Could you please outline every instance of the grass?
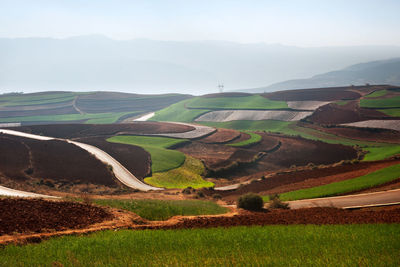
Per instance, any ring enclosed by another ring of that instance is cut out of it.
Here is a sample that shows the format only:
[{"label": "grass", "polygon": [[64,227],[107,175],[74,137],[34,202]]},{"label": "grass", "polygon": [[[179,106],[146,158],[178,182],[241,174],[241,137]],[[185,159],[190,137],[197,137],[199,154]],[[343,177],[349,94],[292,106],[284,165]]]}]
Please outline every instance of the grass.
[{"label": "grass", "polygon": [[149,184],[157,187],[172,188],[182,188],[191,187],[195,188],[210,187],[214,186],[214,184],[210,182],[204,180],[201,175],[203,174],[204,170],[203,163],[199,160],[187,155],[184,163],[181,167],[165,172],[154,173],[152,177],[148,177],[143,180]]},{"label": "grass", "polygon": [[173,104],[168,107],[156,112],[154,116],[149,120],[154,121],[164,121],[187,122],[191,122],[196,118],[201,115],[207,112],[209,112],[209,110],[205,109],[195,109],[189,110],[191,109],[186,109],[185,106],[188,102],[190,100],[185,100],[180,102]]},{"label": "grass", "polygon": [[[280,195],[281,200],[294,200],[315,198],[333,196],[351,192],[372,187],[380,185],[394,180],[400,177],[400,163],[368,174],[363,176],[352,179],[342,181],[320,186],[304,189],[284,193]],[[265,202],[269,200],[268,197],[264,197]]]},{"label": "grass", "polygon": [[17,106],[34,105],[38,105],[58,103],[72,101],[74,97],[83,93],[62,92],[56,93],[52,93],[44,94],[43,93],[39,94],[26,94],[6,95],[0,96],[1,106]]},{"label": "grass", "polygon": [[360,105],[361,107],[370,108],[400,108],[400,96],[395,96],[397,97],[393,97],[384,99],[361,99],[360,101]]},{"label": "grass", "polygon": [[1,118],[0,117],[0,122],[4,123],[13,122],[28,122],[43,121],[47,121],[52,122],[61,121],[65,122],[70,121],[87,120],[86,123],[91,123],[104,124],[117,122],[119,118],[128,114],[136,114],[141,112],[121,112],[117,113],[107,113],[85,114],[75,114],[53,115],[27,116]]},{"label": "grass", "polygon": [[335,102],[335,104],[340,105],[338,106],[343,106],[347,104],[349,101],[343,100]]},{"label": "grass", "polygon": [[262,120],[258,121],[244,120],[236,120],[238,121],[218,122],[197,122],[205,125],[220,128],[226,128],[230,129],[246,131],[246,130],[251,131],[263,131],[278,132],[282,131],[288,127],[292,122],[279,121],[275,120]]},{"label": "grass", "polygon": [[163,172],[180,167],[184,163],[185,159],[185,155],[181,152],[173,150],[167,149],[170,147],[186,141],[188,140],[183,139],[178,139],[163,137],[134,136],[113,136],[115,137],[108,138],[107,141],[117,143],[127,144],[139,146],[146,150],[146,151],[150,153],[152,161],[152,172]]},{"label": "grass", "polygon": [[226,208],[222,207],[211,201],[191,200],[159,200],[151,199],[129,200],[105,199],[98,199],[93,201],[99,205],[112,207],[131,211],[148,220],[166,220],[177,215],[199,215],[222,214],[227,212]]},{"label": "grass", "polygon": [[3,266],[400,266],[400,260],[398,256],[400,248],[400,225],[396,224],[380,225],[321,225],[265,226],[199,229],[169,230],[147,230],[137,231],[127,230],[98,232],[87,236],[67,236],[54,238],[37,244],[31,244],[23,246],[13,245],[8,245],[1,249],[0,261]]},{"label": "grass", "polygon": [[231,144],[227,144],[230,146],[238,147],[251,145],[252,144],[260,142],[262,138],[261,136],[255,133],[249,132],[244,132],[250,135],[250,138],[246,140],[239,142]]},{"label": "grass", "polygon": [[396,108],[392,109],[379,109],[377,110],[387,115],[394,117],[400,117],[400,108]]},{"label": "grass", "polygon": [[387,94],[389,92],[386,90],[380,90],[378,91],[374,91],[373,93],[366,96],[364,97],[369,98],[374,98],[383,96]]},{"label": "grass", "polygon": [[277,109],[288,108],[287,102],[281,101],[273,101],[259,95],[250,95],[252,96],[238,97],[217,97],[213,98],[199,97],[194,98],[189,100],[186,105],[187,108],[215,109]]},{"label": "grass", "polygon": [[368,152],[365,156],[363,160],[366,161],[372,161],[385,159],[397,154],[400,154],[400,145],[390,145],[392,146],[373,147],[369,147],[363,148],[364,150]]}]

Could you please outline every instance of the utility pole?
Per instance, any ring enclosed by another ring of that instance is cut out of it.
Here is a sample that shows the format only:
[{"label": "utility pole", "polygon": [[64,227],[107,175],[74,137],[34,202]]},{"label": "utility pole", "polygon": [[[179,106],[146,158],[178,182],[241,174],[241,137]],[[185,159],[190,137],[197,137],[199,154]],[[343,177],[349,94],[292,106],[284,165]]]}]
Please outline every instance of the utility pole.
[{"label": "utility pole", "polygon": [[219,91],[219,93],[223,93],[224,86],[223,83],[221,83],[218,85]]}]

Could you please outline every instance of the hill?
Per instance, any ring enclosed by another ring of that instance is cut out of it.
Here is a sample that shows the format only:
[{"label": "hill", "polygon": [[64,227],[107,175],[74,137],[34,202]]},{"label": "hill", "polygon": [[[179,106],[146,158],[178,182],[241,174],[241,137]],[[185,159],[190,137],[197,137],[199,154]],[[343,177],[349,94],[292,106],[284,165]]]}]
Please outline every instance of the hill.
[{"label": "hill", "polygon": [[113,92],[39,92],[41,93],[23,94],[6,94],[0,95],[0,123],[36,124],[68,122],[85,123],[113,123],[118,122],[126,118],[161,109],[179,101],[190,98],[192,96],[177,94],[151,95],[144,95]]},{"label": "hill", "polygon": [[311,88],[333,87],[354,85],[377,84],[383,84],[400,85],[400,58],[356,64],[343,69],[322,74],[316,75],[308,79],[300,79],[290,80],[273,84],[269,86],[265,87],[246,90],[241,90],[245,92],[265,92],[290,89]]}]

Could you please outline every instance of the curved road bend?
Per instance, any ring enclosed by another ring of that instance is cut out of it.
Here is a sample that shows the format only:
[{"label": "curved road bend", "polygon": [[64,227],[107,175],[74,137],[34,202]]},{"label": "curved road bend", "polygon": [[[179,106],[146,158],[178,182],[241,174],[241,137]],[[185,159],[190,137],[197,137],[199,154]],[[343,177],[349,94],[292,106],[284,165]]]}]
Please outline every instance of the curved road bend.
[{"label": "curved road bend", "polygon": [[46,195],[38,194],[30,192],[22,191],[8,188],[1,186],[0,187],[0,195],[4,196],[15,197],[22,197],[41,198],[56,198],[58,199],[60,197]]},{"label": "curved road bend", "polygon": [[[62,140],[73,144],[87,151],[92,154],[101,161],[112,166],[113,167],[113,171],[117,179],[127,186],[131,188],[138,189],[143,191],[156,190],[162,190],[162,188],[153,187],[144,183],[137,178],[124,167],[116,160],[108,154],[100,149],[96,147],[78,142],[73,141],[66,139],[56,139],[58,140]],[[31,134],[10,130],[0,129],[0,133],[8,134],[18,136],[40,140],[52,140],[57,138],[49,137]]]},{"label": "curved road bend", "polygon": [[304,208],[315,207],[328,207],[347,208],[367,206],[375,206],[392,204],[396,203],[400,203],[400,189],[396,189],[394,190],[384,191],[368,193],[342,196],[321,198],[309,199],[293,201],[288,202],[292,209]]}]

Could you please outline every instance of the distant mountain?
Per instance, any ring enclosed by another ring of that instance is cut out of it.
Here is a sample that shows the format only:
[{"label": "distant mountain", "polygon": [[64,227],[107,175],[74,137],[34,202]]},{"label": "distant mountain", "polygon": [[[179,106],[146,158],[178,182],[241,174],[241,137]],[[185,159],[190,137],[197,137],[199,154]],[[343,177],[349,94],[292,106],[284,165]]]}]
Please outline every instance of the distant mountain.
[{"label": "distant mountain", "polygon": [[364,63],[353,65],[343,69],[313,76],[312,78],[291,80],[273,84],[266,87],[240,90],[244,92],[265,92],[291,89],[314,88],[335,87],[339,86],[358,85],[365,85],[366,83],[373,84],[387,84],[400,86],[400,58],[394,58],[396,59],[383,60]]},{"label": "distant mountain", "polygon": [[243,44],[219,41],[199,41],[183,42],[179,41],[129,40],[115,40],[102,36],[81,36],[63,39],[41,38],[18,38],[14,39],[0,38],[0,92],[22,91],[26,92],[51,90],[80,91],[94,90],[121,91],[136,93],[158,93],[175,92],[195,94],[213,93],[218,91],[217,85],[224,82],[226,90],[241,88],[253,88],[295,78],[304,78],[320,73],[342,68],[355,63],[389,58],[400,57],[400,47],[394,46],[327,47],[323,48],[304,48],[287,46],[276,44]]}]

